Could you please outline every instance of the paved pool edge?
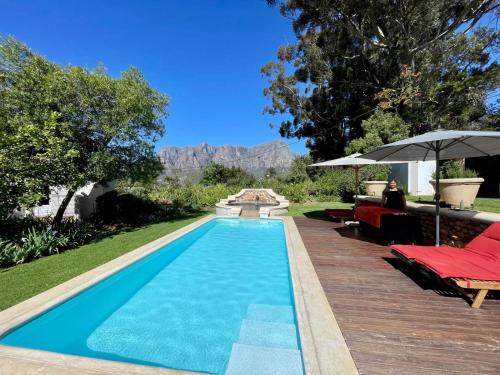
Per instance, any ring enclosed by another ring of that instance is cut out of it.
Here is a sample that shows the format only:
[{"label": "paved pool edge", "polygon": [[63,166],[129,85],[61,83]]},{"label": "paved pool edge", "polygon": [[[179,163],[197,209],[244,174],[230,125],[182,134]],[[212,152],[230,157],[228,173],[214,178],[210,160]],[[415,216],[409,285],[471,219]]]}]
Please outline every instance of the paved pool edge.
[{"label": "paved pool edge", "polygon": [[299,331],[302,347],[304,366],[307,374],[336,375],[357,375],[358,371],[333,313],[297,227],[292,217],[284,217],[287,246],[289,258]]}]

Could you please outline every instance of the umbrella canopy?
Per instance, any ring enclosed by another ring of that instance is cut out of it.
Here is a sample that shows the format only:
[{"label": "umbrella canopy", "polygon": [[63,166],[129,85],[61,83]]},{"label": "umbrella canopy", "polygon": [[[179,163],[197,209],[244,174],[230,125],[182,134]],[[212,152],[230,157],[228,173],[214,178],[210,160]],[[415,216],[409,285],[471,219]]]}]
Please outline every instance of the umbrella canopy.
[{"label": "umbrella canopy", "polygon": [[344,157],[314,164],[308,165],[310,167],[336,166],[360,166],[371,164],[380,164],[376,161],[371,159],[360,158],[361,154],[360,153],[357,153]]},{"label": "umbrella canopy", "polygon": [[[362,155],[362,159],[370,159],[380,161],[403,160],[407,161],[426,160],[435,160],[439,157],[440,160],[453,159],[458,159],[472,157],[491,156],[500,154],[500,132],[496,131],[466,131],[444,130],[437,130],[382,146],[371,152]],[[438,156],[436,152],[440,152]]]},{"label": "umbrella canopy", "polygon": [[359,191],[359,169],[364,166],[367,165],[393,164],[400,163],[405,163],[405,161],[397,161],[393,160],[389,161],[381,161],[381,162],[370,159],[362,158],[360,153],[355,153],[348,156],[323,162],[308,165],[308,167],[318,167],[349,166],[355,169],[356,191],[356,199]]},{"label": "umbrella canopy", "polygon": [[436,192],[435,196],[436,204],[436,246],[439,246],[439,213],[440,199],[439,188],[440,168],[439,164],[440,160],[467,158],[471,157],[490,156],[500,154],[500,132],[496,131],[466,131],[444,130],[437,130],[382,146],[371,152],[361,155],[362,158],[380,161],[403,160],[409,161],[426,160],[436,160]]}]

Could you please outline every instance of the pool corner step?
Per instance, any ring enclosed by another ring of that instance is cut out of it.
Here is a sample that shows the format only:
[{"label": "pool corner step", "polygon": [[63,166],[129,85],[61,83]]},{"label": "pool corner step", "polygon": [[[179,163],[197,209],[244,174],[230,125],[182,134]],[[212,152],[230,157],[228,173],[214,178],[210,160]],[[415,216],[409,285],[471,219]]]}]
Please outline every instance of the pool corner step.
[{"label": "pool corner step", "polygon": [[298,349],[296,327],[294,324],[262,321],[244,319],[241,325],[238,343],[243,344],[288,349]]},{"label": "pool corner step", "polygon": [[225,375],[251,375],[255,374],[264,375],[274,375],[278,374],[295,375],[303,375],[303,370],[301,354],[299,350],[295,349],[285,349],[235,343],[233,345],[227,369]]},{"label": "pool corner step", "polygon": [[281,323],[288,323],[293,324],[295,323],[294,318],[293,307],[290,305],[279,305],[257,304],[250,304],[248,307],[247,314],[246,318],[250,320],[256,320],[272,322]]}]

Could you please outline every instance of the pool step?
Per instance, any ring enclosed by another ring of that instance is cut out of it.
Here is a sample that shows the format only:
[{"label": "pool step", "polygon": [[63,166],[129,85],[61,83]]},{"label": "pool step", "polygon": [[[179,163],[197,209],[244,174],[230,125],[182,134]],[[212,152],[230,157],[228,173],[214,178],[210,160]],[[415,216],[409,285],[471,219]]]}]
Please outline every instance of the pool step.
[{"label": "pool step", "polygon": [[270,348],[270,347],[250,345],[235,343],[233,345],[231,354],[225,375],[253,375],[257,374],[262,375],[303,375],[303,370],[300,350],[292,349]]},{"label": "pool step", "polygon": [[294,324],[294,320],[293,307],[289,305],[279,305],[257,304],[250,304],[248,308],[246,318],[250,320],[257,320],[269,322],[284,323]]},{"label": "pool step", "polygon": [[296,327],[294,324],[284,323],[279,323],[244,319],[241,325],[238,343],[249,345],[264,346],[276,348],[291,349],[298,349]]}]

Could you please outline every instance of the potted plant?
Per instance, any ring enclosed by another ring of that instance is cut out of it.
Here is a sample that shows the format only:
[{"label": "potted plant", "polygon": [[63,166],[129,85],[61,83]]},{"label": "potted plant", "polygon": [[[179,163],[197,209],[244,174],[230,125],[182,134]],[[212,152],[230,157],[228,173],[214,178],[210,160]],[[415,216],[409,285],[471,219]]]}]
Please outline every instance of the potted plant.
[{"label": "potted plant", "polygon": [[390,169],[386,167],[381,167],[383,168],[378,168],[372,176],[373,180],[363,181],[366,191],[366,195],[371,196],[382,196],[382,194],[387,185],[390,171]]},{"label": "potted plant", "polygon": [[[464,167],[463,161],[455,160],[451,160],[443,163],[441,170],[442,172],[440,178],[440,192],[441,200],[456,207],[471,207],[476,197],[480,186],[484,179],[479,177],[476,171]],[[435,179],[429,181],[435,190]],[[435,173],[432,177],[435,178]]]}]

